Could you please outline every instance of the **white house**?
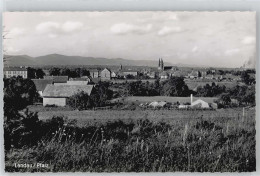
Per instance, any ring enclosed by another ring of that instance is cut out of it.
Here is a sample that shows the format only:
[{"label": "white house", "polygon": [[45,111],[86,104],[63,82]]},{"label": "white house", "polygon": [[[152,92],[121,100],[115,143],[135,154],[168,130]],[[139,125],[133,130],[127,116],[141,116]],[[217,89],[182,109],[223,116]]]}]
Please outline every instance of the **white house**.
[{"label": "white house", "polygon": [[206,102],[200,99],[197,100],[191,103],[191,107],[196,108],[210,108],[209,103]]},{"label": "white house", "polygon": [[3,69],[4,73],[4,77],[6,78],[10,78],[14,76],[16,77],[20,76],[24,78],[27,78],[28,76],[28,72],[26,68],[20,67],[4,67]]}]

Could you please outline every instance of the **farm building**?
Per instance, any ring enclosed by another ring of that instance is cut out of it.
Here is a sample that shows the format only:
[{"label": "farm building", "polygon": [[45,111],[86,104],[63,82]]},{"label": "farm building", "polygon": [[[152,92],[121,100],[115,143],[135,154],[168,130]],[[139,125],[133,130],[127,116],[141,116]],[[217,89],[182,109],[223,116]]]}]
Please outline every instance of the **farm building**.
[{"label": "farm building", "polygon": [[117,73],[113,71],[111,74],[111,78],[117,78]]},{"label": "farm building", "polygon": [[148,106],[155,108],[158,107],[165,107],[167,103],[162,101],[161,102],[153,101],[155,102],[151,102]]},{"label": "farm building", "polygon": [[102,70],[100,76],[101,76],[101,80],[110,80],[111,78],[111,72],[108,68],[104,68],[106,69]]},{"label": "farm building", "polygon": [[26,68],[20,67],[4,67],[3,72],[4,70],[4,76],[5,78],[9,78],[15,76],[15,77],[20,76],[24,78],[27,78],[28,76],[28,72]]},{"label": "farm building", "polygon": [[38,92],[41,97],[42,95],[44,90],[48,84],[52,84],[53,82],[53,80],[49,79],[32,79],[32,80],[34,83],[36,87],[36,89]]},{"label": "farm building", "polygon": [[53,80],[53,83],[66,83],[68,80],[68,76],[44,76],[44,79]]},{"label": "farm building", "polygon": [[101,75],[100,74],[99,70],[95,69],[88,71],[90,72],[90,76],[93,78],[97,78]]},{"label": "farm building", "polygon": [[210,108],[209,103],[207,103],[207,102],[200,99],[197,100],[193,102],[191,102],[191,107],[194,108]]},{"label": "farm building", "polygon": [[67,98],[68,98],[81,91],[83,91],[90,95],[93,89],[93,85],[52,85],[48,84],[45,89],[43,93],[43,104],[44,106],[49,105],[66,106],[66,104]]}]

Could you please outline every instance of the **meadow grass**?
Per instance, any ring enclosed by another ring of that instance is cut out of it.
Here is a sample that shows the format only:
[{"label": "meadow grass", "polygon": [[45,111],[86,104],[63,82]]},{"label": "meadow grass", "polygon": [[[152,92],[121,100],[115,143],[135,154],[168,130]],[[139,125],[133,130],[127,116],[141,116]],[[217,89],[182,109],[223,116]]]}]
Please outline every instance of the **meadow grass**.
[{"label": "meadow grass", "polygon": [[[173,172],[177,171],[192,172],[242,172],[255,171],[256,167],[255,148],[255,118],[254,111],[247,112],[246,116],[238,115],[228,117],[223,114],[218,116],[194,115],[194,112],[189,112],[190,116],[186,118],[172,118],[168,121],[161,118],[151,118],[149,112],[139,113],[142,118],[114,119],[106,120],[106,122],[94,123],[79,127],[78,122],[64,124],[58,129],[39,141],[37,145],[20,148],[13,148],[6,152],[6,171],[10,172],[19,171],[29,172],[44,171],[62,172],[67,171],[73,172],[77,171],[100,172]],[[15,168],[13,163],[37,163],[37,162],[50,164],[48,168]],[[158,111],[153,115],[159,115],[156,113],[163,113],[167,114],[166,111]],[[109,118],[110,114],[102,118]],[[132,111],[135,116],[136,111]]]}]

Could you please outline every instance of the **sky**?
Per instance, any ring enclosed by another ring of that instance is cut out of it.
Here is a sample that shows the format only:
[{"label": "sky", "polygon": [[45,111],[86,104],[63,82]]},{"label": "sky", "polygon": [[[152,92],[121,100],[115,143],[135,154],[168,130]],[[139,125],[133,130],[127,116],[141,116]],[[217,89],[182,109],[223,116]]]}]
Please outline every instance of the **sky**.
[{"label": "sky", "polygon": [[176,12],[172,11],[114,12],[105,12],[5,12],[3,18],[4,31],[7,31],[7,39],[4,40],[4,48],[8,55],[28,55],[34,57],[51,54],[59,54],[73,56],[103,57],[108,58],[120,58],[136,60],[157,60],[162,57],[165,62],[169,62],[173,64],[190,64],[218,67],[239,67],[249,60],[255,60],[256,46],[256,16],[255,12]]}]

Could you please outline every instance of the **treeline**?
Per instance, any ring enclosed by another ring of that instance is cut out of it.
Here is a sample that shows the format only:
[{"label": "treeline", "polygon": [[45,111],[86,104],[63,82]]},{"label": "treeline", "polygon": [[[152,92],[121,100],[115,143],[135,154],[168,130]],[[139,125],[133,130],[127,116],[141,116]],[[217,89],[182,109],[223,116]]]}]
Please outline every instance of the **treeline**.
[{"label": "treeline", "polygon": [[69,106],[75,109],[82,110],[89,109],[91,108],[104,106],[107,104],[107,100],[108,100],[112,99],[113,95],[113,91],[109,89],[109,83],[107,82],[99,82],[93,89],[91,94],[89,95],[86,93],[82,91],[77,93],[71,97],[68,98],[67,102],[68,106]]},{"label": "treeline", "polygon": [[73,78],[85,76],[89,76],[90,74],[88,70],[84,68],[77,68],[73,69],[69,68],[61,68],[53,67],[49,69],[49,74],[52,76],[67,76]]},{"label": "treeline", "polygon": [[28,78],[35,79],[42,79],[45,75],[44,71],[40,68],[36,68],[38,69],[30,67],[29,67],[27,68],[28,74]]},{"label": "treeline", "polygon": [[169,79],[164,81],[160,81],[158,78],[154,83],[152,83],[148,81],[144,83],[141,80],[133,82],[125,83],[123,87],[124,90],[122,91],[120,96],[178,96],[183,97],[188,96],[192,93],[194,93],[193,91],[189,89],[184,80],[184,78],[180,77],[173,77]]},{"label": "treeline", "polygon": [[231,74],[237,76],[241,76],[244,72],[245,74],[245,72],[249,74],[250,73],[255,74],[255,72],[256,74],[255,69],[239,70],[219,70],[221,69],[216,70],[212,68],[212,69],[207,70],[206,73],[209,74],[216,75],[214,74],[218,75],[222,75]]},{"label": "treeline", "polygon": [[[160,81],[159,79],[152,83],[147,81],[147,82],[138,81],[132,82],[127,82],[120,85],[118,84],[112,86],[117,89],[114,98],[118,97],[131,96],[164,96],[183,97],[187,97],[191,94],[198,97],[218,97],[220,100],[216,103],[226,106],[230,106],[236,104],[236,106],[243,105],[255,105],[255,87],[254,83],[249,85],[247,84],[238,85],[234,87],[227,89],[225,85],[221,86],[217,85],[213,82],[204,86],[199,86],[196,91],[190,90],[186,84],[183,78],[179,77],[173,77],[169,79],[164,81]],[[236,102],[232,102],[232,99],[237,100]]]}]

